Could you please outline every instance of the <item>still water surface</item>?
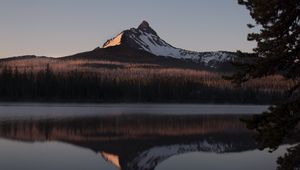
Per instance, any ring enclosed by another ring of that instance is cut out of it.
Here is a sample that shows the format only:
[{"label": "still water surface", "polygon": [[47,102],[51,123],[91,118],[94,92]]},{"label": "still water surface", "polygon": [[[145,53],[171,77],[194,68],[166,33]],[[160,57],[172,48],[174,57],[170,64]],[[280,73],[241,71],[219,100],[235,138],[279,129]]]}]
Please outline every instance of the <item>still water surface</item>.
[{"label": "still water surface", "polygon": [[209,170],[225,169],[238,170],[267,170],[276,169],[276,159],[285,153],[287,146],[281,146],[279,150],[273,153],[258,150],[252,137],[253,133],[246,129],[240,118],[248,118],[253,114],[257,114],[267,109],[267,106],[257,106],[249,105],[245,106],[233,105],[149,105],[142,104],[134,105],[124,105],[58,104],[23,104],[8,103],[0,105],[0,169],[11,170],[21,170],[26,169],[37,170],[68,169],[79,170],[83,169],[96,170],[102,169],[109,170],[174,170],[185,169],[194,170],[198,169]]}]

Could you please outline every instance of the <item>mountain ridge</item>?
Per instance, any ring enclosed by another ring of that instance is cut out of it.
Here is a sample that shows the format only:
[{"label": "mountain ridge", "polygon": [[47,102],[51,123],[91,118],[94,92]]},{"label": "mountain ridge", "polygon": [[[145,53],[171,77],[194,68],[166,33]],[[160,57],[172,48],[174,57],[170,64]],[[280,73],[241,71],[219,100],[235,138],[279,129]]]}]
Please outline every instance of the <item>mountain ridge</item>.
[{"label": "mountain ridge", "polygon": [[150,25],[147,21],[143,21],[137,28],[131,28],[121,32],[114,37],[106,41],[102,46],[103,47],[97,46],[94,50],[82,52],[76,54],[54,58],[52,57],[29,55],[4,58],[0,59],[0,63],[11,62],[25,59],[38,60],[49,59],[54,60],[91,59],[96,60],[115,61],[137,63],[142,63],[157,64],[164,67],[171,67],[188,68],[200,70],[217,71],[222,71],[230,72],[235,70],[231,63],[239,60],[235,52],[223,51],[196,52],[175,47],[159,37],[157,33]]},{"label": "mountain ridge", "polygon": [[157,56],[169,57],[186,60],[191,60],[194,62],[203,64],[210,67],[217,67],[220,63],[224,63],[234,61],[237,56],[234,52],[222,51],[199,52],[187,50],[175,47],[159,37],[157,33],[152,29],[150,25],[147,21],[143,21],[137,28],[131,28],[123,31],[113,38],[108,40],[103,44],[102,48],[109,48],[115,46],[122,46],[134,48],[139,50],[143,50]]}]

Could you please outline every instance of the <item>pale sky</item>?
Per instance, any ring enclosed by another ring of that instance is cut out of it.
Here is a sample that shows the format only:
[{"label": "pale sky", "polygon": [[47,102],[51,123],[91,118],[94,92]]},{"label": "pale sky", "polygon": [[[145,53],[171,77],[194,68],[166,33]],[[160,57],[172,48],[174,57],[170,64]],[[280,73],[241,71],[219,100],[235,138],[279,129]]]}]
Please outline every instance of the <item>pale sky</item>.
[{"label": "pale sky", "polygon": [[176,47],[197,51],[214,51],[221,50],[232,51],[241,50],[247,52],[251,52],[256,43],[247,41],[247,33],[251,32],[246,25],[253,22],[246,8],[237,4],[237,0],[0,0],[0,57],[7,57],[32,54],[43,56],[63,56],[90,50],[102,45],[107,39],[111,38],[123,30],[133,27],[137,27],[143,20],[147,20],[160,37]]}]

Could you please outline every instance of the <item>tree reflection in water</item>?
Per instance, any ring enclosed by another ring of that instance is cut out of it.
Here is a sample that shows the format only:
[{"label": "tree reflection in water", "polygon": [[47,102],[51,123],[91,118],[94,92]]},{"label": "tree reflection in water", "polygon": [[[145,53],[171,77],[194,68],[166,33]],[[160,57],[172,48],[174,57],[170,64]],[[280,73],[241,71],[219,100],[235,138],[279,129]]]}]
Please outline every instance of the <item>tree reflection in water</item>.
[{"label": "tree reflection in water", "polygon": [[300,117],[300,100],[298,100],[297,103],[292,103],[288,102],[283,104],[271,107],[269,111],[259,115],[254,115],[252,118],[245,120],[248,128],[255,131],[256,140],[258,144],[258,148],[261,149],[269,148],[271,152],[277,149],[281,144],[285,143],[294,144],[299,144],[295,146],[290,148],[289,148],[286,154],[277,160],[278,166],[277,170],[299,170],[300,168],[300,123],[299,125]]},{"label": "tree reflection in water", "polygon": [[[230,153],[254,150],[258,147],[253,138],[254,133],[248,129],[240,119],[248,119],[252,116],[238,115],[152,115],[137,115],[99,116],[101,117],[74,117],[58,119],[33,119],[9,120],[0,122],[0,137],[13,140],[32,142],[37,141],[59,141],[90,149],[102,156],[107,161],[111,163],[118,168],[124,170],[152,170],[159,164],[170,157],[176,155],[191,152],[210,152],[219,154],[224,153]],[[294,153],[299,153],[299,149],[289,152],[291,156],[287,155],[278,162],[283,168],[290,164],[291,160],[296,158]],[[291,143],[293,141],[286,141]]]},{"label": "tree reflection in water", "polygon": [[199,152],[228,153],[239,152],[256,149],[256,145],[252,137],[252,132],[246,129],[245,125],[240,120],[241,115],[187,115],[183,116],[177,115],[152,115],[125,115],[113,116],[91,117],[81,117],[57,119],[35,119],[13,120],[4,121],[0,123],[0,137],[13,140],[26,141],[59,141],[68,143],[82,147],[89,148],[120,169],[127,170],[149,170],[154,169],[159,164],[170,157],[176,155],[191,152]]}]

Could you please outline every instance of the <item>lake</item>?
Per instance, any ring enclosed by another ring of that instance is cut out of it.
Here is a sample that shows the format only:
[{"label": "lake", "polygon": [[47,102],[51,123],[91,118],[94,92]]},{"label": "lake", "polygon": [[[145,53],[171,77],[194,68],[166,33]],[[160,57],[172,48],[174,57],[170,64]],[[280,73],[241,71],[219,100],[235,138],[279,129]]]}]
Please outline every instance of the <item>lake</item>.
[{"label": "lake", "polygon": [[50,170],[54,169],[61,170],[69,169],[76,170],[87,169],[92,170],[96,169],[115,170],[119,169],[126,170],[180,170],[185,169],[194,170],[198,169],[209,170],[229,169],[234,170],[269,170],[276,169],[276,160],[286,152],[287,145],[283,145],[276,151],[272,153],[258,150],[253,136],[253,132],[247,129],[240,119],[247,119],[253,114],[258,114],[266,110],[268,106],[242,105],[206,105],[184,104],[81,104],[2,103],[0,107],[0,168],[6,170],[21,170],[25,169],[36,170]]}]

